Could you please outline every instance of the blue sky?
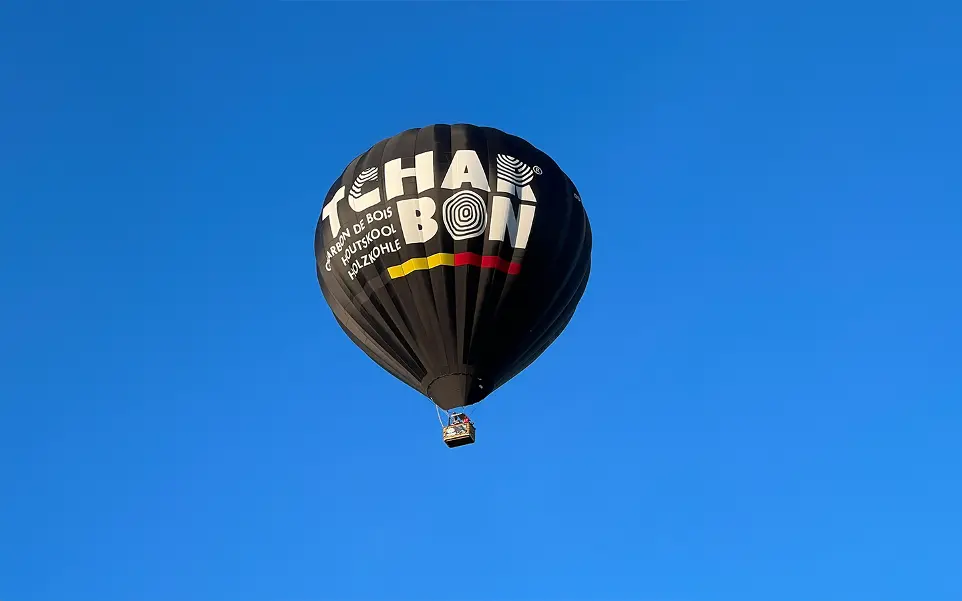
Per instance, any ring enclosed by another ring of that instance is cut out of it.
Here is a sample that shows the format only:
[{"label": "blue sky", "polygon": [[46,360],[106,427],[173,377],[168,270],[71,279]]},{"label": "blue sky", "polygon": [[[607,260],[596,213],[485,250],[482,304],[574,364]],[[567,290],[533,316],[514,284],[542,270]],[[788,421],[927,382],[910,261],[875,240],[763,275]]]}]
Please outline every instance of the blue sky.
[{"label": "blue sky", "polygon": [[[959,175],[962,122],[962,10],[957,3],[713,3],[697,2],[355,3],[6,3],[0,11],[0,265],[4,281],[0,304],[0,598],[9,601],[305,601],[321,600],[956,601],[962,597],[962,186]],[[339,330],[320,295],[313,266],[313,232],[323,195],[348,161],[374,142],[401,130],[437,122],[488,124],[525,137],[553,156],[579,186],[592,222],[596,245],[591,284],[575,320],[549,353],[478,407],[479,444],[451,452],[442,445],[431,404],[372,364]]]}]

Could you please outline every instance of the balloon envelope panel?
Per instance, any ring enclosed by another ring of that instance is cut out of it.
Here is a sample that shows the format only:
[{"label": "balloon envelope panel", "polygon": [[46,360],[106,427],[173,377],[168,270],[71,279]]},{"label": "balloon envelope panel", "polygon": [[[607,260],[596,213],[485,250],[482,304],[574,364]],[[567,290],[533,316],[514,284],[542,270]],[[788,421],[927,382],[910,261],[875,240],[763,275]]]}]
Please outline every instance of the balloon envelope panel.
[{"label": "balloon envelope panel", "polygon": [[574,184],[550,157],[521,138],[492,128],[460,124],[437,125],[405,131],[378,143],[352,161],[328,191],[315,233],[316,272],[323,294],[343,331],[375,362],[446,410],[479,402],[535,360],[556,339],[571,318],[588,282],[592,241],[589,222]]}]

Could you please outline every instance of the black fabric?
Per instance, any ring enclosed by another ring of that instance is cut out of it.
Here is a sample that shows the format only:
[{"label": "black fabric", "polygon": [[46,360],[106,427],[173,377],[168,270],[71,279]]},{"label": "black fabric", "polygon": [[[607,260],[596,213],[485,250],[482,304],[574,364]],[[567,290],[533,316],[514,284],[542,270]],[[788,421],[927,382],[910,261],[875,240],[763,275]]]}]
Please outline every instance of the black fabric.
[{"label": "black fabric", "polygon": [[[479,402],[530,364],[560,335],[573,315],[588,282],[592,242],[590,224],[574,184],[551,158],[523,139],[492,128],[460,124],[415,128],[383,140],[351,162],[328,192],[315,233],[316,272],[322,292],[341,328],[368,356],[399,379],[425,394],[444,410]],[[516,248],[496,215],[505,215],[506,207],[519,223],[520,234],[527,218],[531,231],[524,248]],[[441,185],[456,156],[465,159],[464,178],[481,177],[449,189]],[[385,164],[400,157],[401,178]],[[430,163],[422,155],[418,177],[415,155],[433,151]],[[417,239],[433,229],[432,219],[438,230],[429,240]],[[398,277],[402,266],[423,268]],[[503,240],[489,239],[492,234],[504,231]],[[403,192],[394,198],[386,198],[391,191]]]}]

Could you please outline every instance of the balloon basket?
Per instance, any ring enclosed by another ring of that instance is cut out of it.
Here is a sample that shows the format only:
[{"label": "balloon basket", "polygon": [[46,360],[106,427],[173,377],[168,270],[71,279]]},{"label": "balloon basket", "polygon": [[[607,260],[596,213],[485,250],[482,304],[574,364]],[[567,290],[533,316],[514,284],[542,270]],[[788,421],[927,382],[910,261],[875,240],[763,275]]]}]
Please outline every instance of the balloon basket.
[{"label": "balloon basket", "polygon": [[451,424],[443,427],[442,432],[442,438],[445,444],[450,448],[454,448],[475,443],[476,430],[474,424],[470,423]]}]

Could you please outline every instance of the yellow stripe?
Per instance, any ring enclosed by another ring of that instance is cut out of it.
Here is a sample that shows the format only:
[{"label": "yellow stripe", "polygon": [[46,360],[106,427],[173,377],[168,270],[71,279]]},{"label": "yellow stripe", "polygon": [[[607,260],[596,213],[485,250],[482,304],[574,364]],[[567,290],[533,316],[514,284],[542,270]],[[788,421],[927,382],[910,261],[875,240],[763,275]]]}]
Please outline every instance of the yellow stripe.
[{"label": "yellow stripe", "polygon": [[454,266],[454,254],[448,253],[438,253],[425,258],[414,258],[404,262],[400,265],[388,268],[388,274],[393,279],[399,278],[418,270],[427,270],[441,265],[450,266]]}]

